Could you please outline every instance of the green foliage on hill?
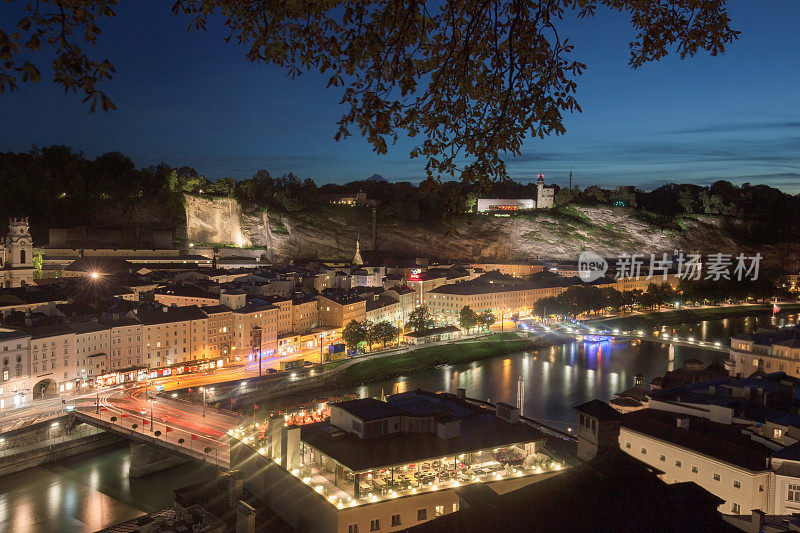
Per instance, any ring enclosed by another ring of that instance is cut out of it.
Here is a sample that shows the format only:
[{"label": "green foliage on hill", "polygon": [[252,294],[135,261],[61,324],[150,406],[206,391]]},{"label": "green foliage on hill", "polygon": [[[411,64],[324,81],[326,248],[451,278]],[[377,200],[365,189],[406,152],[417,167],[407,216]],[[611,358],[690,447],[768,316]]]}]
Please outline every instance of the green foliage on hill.
[{"label": "green foliage on hill", "polygon": [[[321,219],[339,218],[360,225],[370,216],[370,208],[332,205],[331,198],[361,192],[379,204],[379,221],[414,224],[448,231],[457,225],[468,228],[479,215],[473,213],[478,198],[536,198],[536,181],[503,180],[482,185],[457,181],[440,181],[430,178],[418,184],[407,182],[390,182],[377,176],[364,180],[318,186],[311,178],[302,180],[291,172],[275,178],[267,170],[260,170],[248,179],[238,180],[227,178],[209,180],[190,167],[173,167],[165,163],[138,169],[126,155],[113,152],[90,159],[66,146],[52,146],[21,153],[0,153],[0,197],[15,199],[0,203],[0,220],[13,216],[29,216],[36,241],[45,240],[47,228],[114,223],[107,219],[107,208],[157,204],[171,214],[176,227],[184,218],[183,194],[188,193],[212,200],[219,197],[234,198],[247,210],[263,210],[288,216],[295,222],[313,225]],[[644,191],[629,185],[606,190],[600,187],[561,189],[556,185],[556,205],[553,209],[521,212],[512,215],[531,219],[553,229],[563,229],[588,234],[613,233],[613,225],[596,226],[579,206],[607,206],[621,210],[655,227],[680,232],[687,232],[689,222],[705,215],[720,217],[726,232],[739,243],[759,245],[800,239],[800,227],[795,224],[796,213],[800,212],[800,195],[792,196],[769,186],[744,184],[740,187],[724,180],[706,187],[692,184],[668,184],[651,191]],[[274,227],[279,234],[285,227],[279,222]]]}]

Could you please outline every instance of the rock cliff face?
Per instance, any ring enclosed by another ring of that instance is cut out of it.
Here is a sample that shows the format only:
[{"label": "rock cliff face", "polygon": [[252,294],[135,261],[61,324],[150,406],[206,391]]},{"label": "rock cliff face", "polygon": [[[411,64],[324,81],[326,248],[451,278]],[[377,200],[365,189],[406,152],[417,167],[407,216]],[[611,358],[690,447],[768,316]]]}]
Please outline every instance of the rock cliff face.
[{"label": "rock cliff face", "polygon": [[204,243],[222,244],[243,247],[262,246],[266,247],[268,243],[267,233],[268,229],[267,216],[265,212],[245,214],[237,201],[231,198],[219,198],[211,199],[185,195],[186,235],[189,240]]},{"label": "rock cliff face", "polygon": [[[717,218],[703,216],[685,217],[680,220],[680,229],[664,229],[637,218],[630,210],[604,207],[571,207],[559,213],[543,212],[506,218],[470,214],[447,228],[389,220],[377,211],[377,249],[395,257],[468,258],[472,260],[501,261],[533,260],[545,258],[576,260],[582,250],[591,250],[608,257],[624,253],[655,253],[693,250],[735,252],[746,251],[725,235]],[[354,252],[356,239],[360,240],[366,256],[372,249],[372,215],[369,209],[326,206],[314,211],[288,215],[262,212],[246,212],[232,199],[209,199],[186,196],[186,235],[193,241],[250,247],[264,247],[270,260],[351,260]]]}]

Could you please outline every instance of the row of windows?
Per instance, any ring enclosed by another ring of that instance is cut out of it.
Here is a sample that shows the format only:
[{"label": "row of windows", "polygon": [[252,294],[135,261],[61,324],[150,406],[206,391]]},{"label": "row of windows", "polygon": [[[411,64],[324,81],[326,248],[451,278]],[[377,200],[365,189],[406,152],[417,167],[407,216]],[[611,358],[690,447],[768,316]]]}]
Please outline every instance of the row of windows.
[{"label": "row of windows", "polygon": [[[713,473],[713,481],[721,481],[721,475],[718,473]],[[733,487],[739,489],[741,488],[741,483],[737,480],[733,480]],[[695,474],[699,474],[699,468],[693,465],[691,468],[691,472]],[[674,463],[676,468],[682,468],[682,462],[676,459]],[[647,454],[647,450],[645,447],[641,447],[640,452],[643,456]],[[662,454],[659,457],[660,462],[666,462],[666,456]],[[626,442],[625,449],[631,449],[631,442]],[[764,488],[763,484],[759,486],[759,492],[763,492]]]},{"label": "row of windows", "polygon": [[[381,520],[378,518],[370,521],[370,532],[381,531]],[[398,527],[402,525],[401,516],[396,514],[391,517],[391,527]],[[417,521],[423,521],[428,519],[427,514],[427,509],[423,508],[424,509],[418,509],[417,514]],[[435,516],[437,517],[445,514],[445,509],[443,505],[435,506]],[[350,524],[348,527],[348,533],[359,533],[358,524]],[[457,504],[453,504],[454,510],[457,510]]]}]

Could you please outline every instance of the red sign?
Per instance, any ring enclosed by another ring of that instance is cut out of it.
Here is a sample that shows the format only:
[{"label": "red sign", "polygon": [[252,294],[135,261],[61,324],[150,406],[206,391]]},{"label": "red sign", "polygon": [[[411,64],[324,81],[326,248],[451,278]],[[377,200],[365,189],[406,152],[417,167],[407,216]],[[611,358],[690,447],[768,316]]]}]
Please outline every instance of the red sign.
[{"label": "red sign", "polygon": [[412,281],[419,281],[420,279],[420,275],[418,274],[412,274],[409,276],[409,280]]}]

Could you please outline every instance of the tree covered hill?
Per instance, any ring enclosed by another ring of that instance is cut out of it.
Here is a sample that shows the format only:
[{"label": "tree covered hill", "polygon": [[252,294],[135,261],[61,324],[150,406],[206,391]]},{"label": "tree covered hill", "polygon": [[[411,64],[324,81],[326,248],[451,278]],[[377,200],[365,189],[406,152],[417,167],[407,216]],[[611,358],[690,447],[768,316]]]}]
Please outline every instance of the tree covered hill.
[{"label": "tree covered hill", "polygon": [[[691,184],[668,184],[648,192],[629,185],[608,190],[597,186],[580,189],[556,188],[555,208],[544,212],[519,213],[511,218],[486,221],[473,213],[478,197],[507,198],[536,198],[536,183],[522,183],[511,180],[498,181],[482,186],[455,181],[390,182],[378,176],[342,184],[318,184],[290,173],[276,178],[263,169],[247,180],[207,179],[189,167],[173,167],[165,163],[140,169],[125,155],[113,152],[90,159],[66,146],[52,146],[21,153],[0,153],[0,220],[13,216],[29,216],[37,244],[47,242],[47,228],[85,225],[97,227],[125,227],[132,223],[162,228],[173,227],[178,235],[185,232],[184,193],[208,199],[223,197],[236,199],[245,212],[270,212],[274,222],[293,229],[317,226],[319,216],[340,221],[339,231],[351,224],[359,225],[358,232],[368,233],[369,215],[353,208],[331,208],[330,195],[363,192],[380,203],[379,222],[386,227],[411,228],[438,233],[444,243],[451,234],[468,240],[471,233],[503,231],[504,226],[526,227],[519,238],[537,240],[523,221],[538,228],[548,242],[562,236],[571,242],[571,248],[611,244],[627,231],[640,231],[676,236],[675,243],[703,244],[696,237],[725,238],[747,248],[800,242],[800,229],[795,221],[800,210],[800,195],[790,195],[766,185],[736,185],[721,180],[708,187]],[[695,235],[684,235],[701,226],[712,233],[700,231]]]}]

